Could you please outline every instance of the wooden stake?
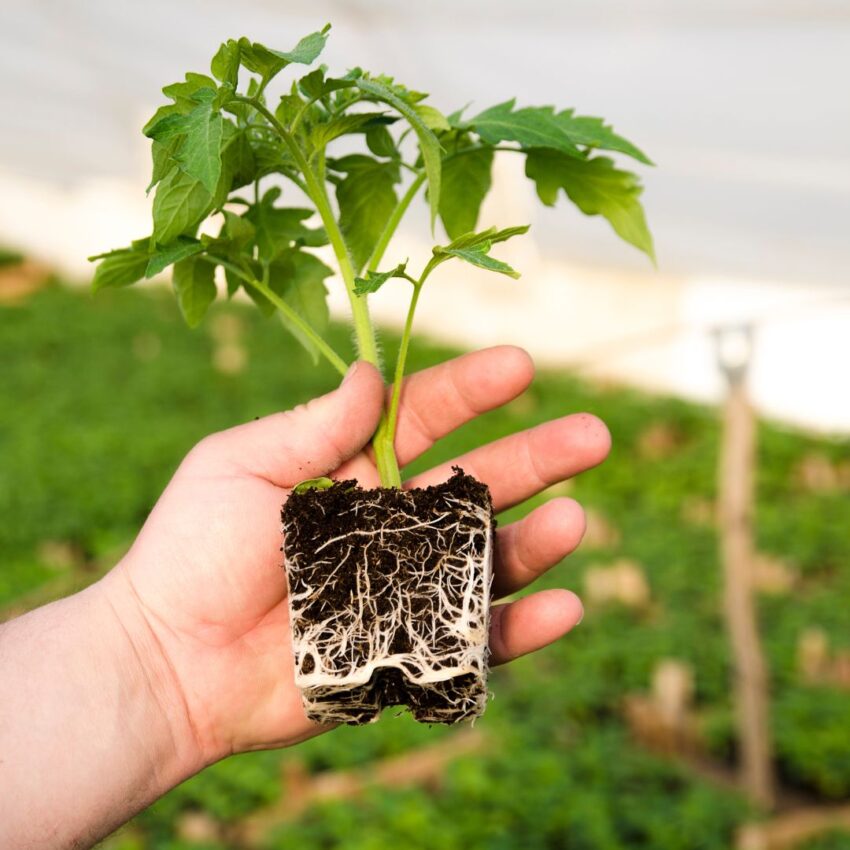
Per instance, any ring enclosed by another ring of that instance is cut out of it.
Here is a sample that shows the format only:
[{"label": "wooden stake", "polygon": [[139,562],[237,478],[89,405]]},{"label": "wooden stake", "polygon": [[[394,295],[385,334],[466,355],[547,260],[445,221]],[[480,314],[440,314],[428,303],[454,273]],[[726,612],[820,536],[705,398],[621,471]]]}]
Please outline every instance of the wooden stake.
[{"label": "wooden stake", "polygon": [[725,407],[718,485],[720,537],[724,582],[724,605],[734,662],[733,690],[737,719],[741,781],[748,796],[757,804],[772,809],[775,799],[771,738],[769,727],[769,707],[767,674],[758,629],[753,587],[753,531],[752,526],[756,440],[756,420],[747,394],[746,379],[751,343],[751,328],[733,330],[743,337],[743,346],[738,338],[736,350],[730,352],[729,330],[718,334],[718,361],[727,381],[728,391]]}]

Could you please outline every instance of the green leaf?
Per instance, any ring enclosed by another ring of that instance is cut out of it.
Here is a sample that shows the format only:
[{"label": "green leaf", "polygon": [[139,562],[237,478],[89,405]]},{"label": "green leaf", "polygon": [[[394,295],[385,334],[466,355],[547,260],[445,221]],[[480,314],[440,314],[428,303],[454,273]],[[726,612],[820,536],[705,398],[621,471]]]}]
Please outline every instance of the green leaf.
[{"label": "green leaf", "polygon": [[345,134],[356,132],[375,119],[383,117],[385,113],[375,112],[364,112],[338,116],[329,122],[317,124],[312,128],[309,134],[309,140],[314,150],[320,150],[333,140]]},{"label": "green leaf", "polygon": [[238,129],[229,121],[225,121],[223,126],[224,130],[221,155],[222,163],[222,173],[226,172],[229,179],[228,195],[231,190],[240,188],[253,182],[258,177],[258,167],[254,149],[246,129]]},{"label": "green leaf", "polygon": [[[453,249],[475,248],[486,243],[491,245],[506,241],[515,236],[525,234],[529,229],[529,225],[524,225],[500,229],[492,227],[478,233],[470,232],[454,239],[446,248]],[[441,251],[442,247],[434,250]]]},{"label": "green leaf", "polygon": [[280,208],[275,206],[275,201],[280,197],[281,191],[279,187],[273,187],[264,195],[259,204],[252,205],[244,216],[256,227],[256,242],[261,260],[270,262],[295,242],[313,247],[327,244],[327,236],[322,228],[312,229],[304,226],[303,222],[315,214],[310,208]]},{"label": "green leaf", "polygon": [[511,99],[488,109],[469,121],[465,126],[475,131],[482,140],[490,144],[496,144],[503,141],[514,141],[525,147],[549,147],[575,157],[583,156],[581,152],[559,123],[552,107],[530,107],[514,110],[515,100]]},{"label": "green leaf", "polygon": [[181,138],[174,138],[164,143],[153,140],[151,148],[152,156],[152,175],[150,183],[145,191],[148,192],[174,169],[180,167],[175,155],[182,142]]},{"label": "green leaf", "polygon": [[156,242],[162,244],[169,244],[179,236],[185,234],[193,235],[196,228],[212,209],[212,197],[200,181],[180,170],[174,170],[158,185],[153,204],[154,237]]},{"label": "green leaf", "polygon": [[173,285],[181,311],[188,325],[194,328],[198,325],[216,296],[216,287],[214,281],[214,265],[198,257],[193,256],[175,263],[173,274]]},{"label": "green leaf", "polygon": [[372,153],[379,157],[399,159],[400,155],[392,136],[385,125],[379,124],[366,129],[365,137],[367,146]]},{"label": "green leaf", "polygon": [[214,94],[217,88],[215,80],[206,75],[189,72],[185,74],[184,81],[171,84],[162,89],[163,94],[175,101],[178,105],[188,100],[190,104],[182,104],[190,109],[195,103],[212,99],[209,93]]},{"label": "green leaf", "polygon": [[238,82],[238,74],[240,62],[240,46],[238,41],[231,39],[221,45],[211,62],[211,73],[219,80],[230,84],[235,88]]},{"label": "green leaf", "polygon": [[602,118],[587,116],[574,116],[574,110],[570,109],[557,113],[556,120],[558,124],[575,143],[595,148],[623,153],[647,165],[653,164],[649,158],[638,148],[624,138],[616,134],[611,127],[605,124]]},{"label": "green leaf", "polygon": [[292,51],[276,51],[243,37],[239,41],[242,65],[249,70],[260,75],[267,83],[290,63],[309,65],[319,56],[324,47],[330,27],[328,24],[322,31],[313,33],[301,39]]},{"label": "green leaf", "polygon": [[434,249],[434,255],[459,258],[479,268],[504,274],[515,279],[519,278],[520,274],[507,264],[488,255],[492,245],[489,241],[472,247],[460,248],[439,247]]},{"label": "green leaf", "polygon": [[406,262],[400,264],[392,270],[385,272],[367,271],[365,278],[359,277],[355,278],[355,293],[362,296],[368,294],[376,292],[385,283],[392,278],[406,278]]},{"label": "green leaf", "polygon": [[203,243],[190,237],[180,236],[173,244],[157,248],[155,253],[149,259],[145,272],[145,278],[150,278],[161,272],[167,267],[184,259],[199,253],[205,249]]},{"label": "green leaf", "polygon": [[328,489],[333,486],[335,482],[331,479],[326,477],[319,477],[305,480],[300,482],[293,487],[292,492],[296,494],[300,494],[308,491],[312,489],[323,490]]},{"label": "green leaf", "polygon": [[239,253],[254,242],[256,234],[256,229],[252,222],[244,216],[238,215],[226,209],[223,213],[224,221],[219,236],[229,241],[229,250]]},{"label": "green leaf", "polygon": [[633,173],[617,169],[611,159],[604,157],[577,160],[554,151],[542,149],[529,151],[526,163],[526,175],[535,181],[538,195],[543,203],[550,206],[555,204],[559,190],[563,189],[571,201],[586,215],[603,215],[619,236],[645,253],[655,262],[653,242],[639,198],[642,192],[639,178]]},{"label": "green leaf", "polygon": [[214,110],[211,103],[202,103],[186,117],[186,140],[182,149],[178,154],[178,158],[187,174],[199,180],[211,195],[215,192],[221,172],[222,161],[221,150],[223,120],[220,112]]},{"label": "green leaf", "polygon": [[416,104],[413,108],[416,113],[427,127],[433,131],[449,131],[451,127],[445,115],[433,106],[426,104]]},{"label": "green leaf", "polygon": [[435,135],[422,119],[414,106],[404,100],[395,92],[382,83],[372,79],[359,78],[356,85],[371,99],[386,103],[394,108],[408,121],[418,138],[428,182],[428,193],[432,232],[434,227],[439,208],[441,181],[441,147]]},{"label": "green leaf", "polygon": [[92,282],[92,290],[96,292],[106,287],[123,287],[134,283],[144,278],[149,258],[148,248],[149,239],[135,240],[130,247],[115,250],[87,258],[91,261],[99,261]]},{"label": "green leaf", "polygon": [[353,155],[329,162],[329,166],[348,173],[346,177],[337,184],[336,191],[340,212],[339,222],[352,257],[355,272],[359,272],[369,257],[397,203],[397,198],[394,186],[399,180],[398,164],[391,162],[382,162],[364,155]]},{"label": "green leaf", "polygon": [[442,168],[442,182],[439,214],[448,235],[452,240],[475,229],[481,205],[491,186],[491,172],[494,153],[490,148],[477,148],[463,151],[444,160]]},{"label": "green leaf", "polygon": [[[313,255],[306,252],[296,250],[291,252],[272,265],[269,270],[269,287],[274,291],[320,335],[326,331],[329,323],[329,313],[327,303],[327,289],[323,280],[332,274],[332,270]],[[278,312],[279,318],[284,325],[309,353],[314,364],[319,362],[320,353],[312,341],[285,314]]]},{"label": "green leaf", "polygon": [[354,87],[355,83],[352,79],[325,78],[325,70],[322,66],[301,78],[298,82],[298,88],[309,100],[317,100],[337,90]]},{"label": "green leaf", "polygon": [[[221,173],[221,157],[223,126],[223,118],[211,101],[204,100],[187,113],[170,112],[146,128],[145,132],[155,143],[166,146],[169,153],[186,173],[199,180],[210,193],[214,193]],[[157,164],[155,159],[154,168],[156,178]]]}]

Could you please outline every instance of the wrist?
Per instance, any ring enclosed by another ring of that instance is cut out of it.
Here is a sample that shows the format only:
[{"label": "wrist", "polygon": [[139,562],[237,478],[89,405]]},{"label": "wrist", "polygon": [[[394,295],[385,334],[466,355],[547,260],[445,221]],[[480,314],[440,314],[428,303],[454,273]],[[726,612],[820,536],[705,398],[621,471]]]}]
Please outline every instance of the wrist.
[{"label": "wrist", "polygon": [[156,630],[134,590],[132,584],[119,565],[91,589],[96,592],[105,615],[112,623],[116,656],[132,691],[136,718],[144,724],[141,734],[145,735],[154,761],[158,766],[156,796],[162,794],[215,760],[195,724],[176,672]]}]

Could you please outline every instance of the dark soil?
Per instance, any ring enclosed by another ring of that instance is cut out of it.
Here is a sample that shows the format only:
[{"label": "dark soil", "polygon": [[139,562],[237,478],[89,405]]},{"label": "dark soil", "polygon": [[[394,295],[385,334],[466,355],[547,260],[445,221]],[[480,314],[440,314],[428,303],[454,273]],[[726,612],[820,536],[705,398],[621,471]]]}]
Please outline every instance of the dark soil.
[{"label": "dark soil", "polygon": [[[353,481],[342,481],[325,490],[313,489],[291,495],[282,510],[297,680],[322,674],[322,682],[299,681],[308,713],[314,719],[357,724],[373,721],[386,706],[405,705],[422,722],[452,723],[481,713],[486,696],[486,650],[480,663],[469,666],[469,660],[486,640],[490,565],[482,563],[495,527],[491,497],[487,486],[458,469],[445,484],[405,491],[394,489],[363,490]],[[469,610],[472,596],[472,618],[461,614]],[[371,665],[371,677],[362,670]],[[468,630],[457,625],[473,623]]]}]

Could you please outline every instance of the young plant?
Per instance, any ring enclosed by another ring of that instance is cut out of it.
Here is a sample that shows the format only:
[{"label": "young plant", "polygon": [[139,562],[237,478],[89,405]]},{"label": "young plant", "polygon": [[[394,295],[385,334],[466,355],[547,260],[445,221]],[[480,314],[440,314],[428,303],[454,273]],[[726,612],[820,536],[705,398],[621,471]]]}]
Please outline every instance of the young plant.
[{"label": "young plant", "polygon": [[[500,150],[525,157],[525,169],[544,205],[554,205],[561,191],[586,215],[603,215],[621,238],[653,257],[652,242],[640,203],[640,180],[598,151],[615,152],[649,165],[648,157],[599,119],[549,107],[519,107],[510,99],[468,117],[463,109],[447,115],[426,101],[428,95],[359,68],[332,77],[323,65],[305,73],[298,67],[313,65],[325,45],[329,25],[282,52],[244,38],[223,43],[211,61],[211,75],[192,73],[162,90],[171,102],[160,107],[142,131],[152,142],[153,229],[150,235],[97,257],[93,289],[125,286],[172,268],[173,286],[186,323],[196,327],[217,295],[216,268],[221,267],[228,297],[243,289],[265,315],[275,314],[317,362],[322,356],[343,375],[356,355],[382,368],[368,297],[385,284],[410,286],[410,300],[397,358],[390,372],[394,387],[372,443],[383,490],[369,492],[330,480],[309,481],[290,496],[283,513],[296,671],[309,713],[316,718],[364,723],[393,701],[409,704],[419,719],[447,722],[481,713],[486,695],[486,647],[493,517],[487,488],[460,473],[440,488],[404,492],[394,446],[401,388],[417,304],[427,280],[445,262],[458,261],[518,279],[519,273],[491,254],[495,245],[527,232],[527,225],[476,230],[480,208],[490,189],[493,159]],[[398,256],[386,261],[396,230],[416,196],[427,199],[432,235],[440,222],[447,236],[421,269],[413,271]],[[357,350],[340,354],[327,341],[326,279],[335,273],[315,251],[328,245],[349,300]],[[366,518],[369,530],[342,522],[334,535],[309,518],[326,516],[322,499]],[[369,596],[381,559],[396,564],[394,584],[409,587],[390,605],[391,584]],[[315,603],[330,583],[351,591],[333,598],[332,615]],[[367,542],[376,536],[397,538],[377,554]],[[289,80],[282,92],[272,97],[269,86],[284,72]]]}]

